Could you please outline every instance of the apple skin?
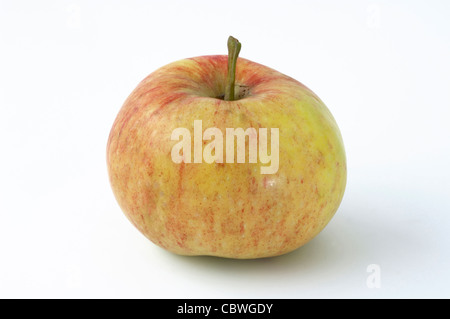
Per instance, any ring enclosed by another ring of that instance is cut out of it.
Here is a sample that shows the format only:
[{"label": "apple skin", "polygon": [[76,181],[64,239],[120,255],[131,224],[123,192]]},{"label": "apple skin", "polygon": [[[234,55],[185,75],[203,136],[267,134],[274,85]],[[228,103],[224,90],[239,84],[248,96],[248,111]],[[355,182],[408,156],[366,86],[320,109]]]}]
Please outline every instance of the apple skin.
[{"label": "apple skin", "polygon": [[[228,101],[217,98],[223,94],[226,80],[228,56],[214,55],[186,59],[171,63],[157,70],[144,79],[125,101],[112,127],[107,144],[107,166],[112,190],[123,212],[135,227],[152,242],[167,250],[180,255],[206,255],[243,259],[277,256],[293,251],[311,240],[327,225],[337,210],[343,197],[347,179],[346,158],[342,137],[333,116],[324,104],[311,90],[292,78],[260,64],[241,58],[237,60],[236,84],[249,86],[249,95],[238,100]],[[274,174],[260,174],[260,163],[173,163],[170,152],[176,141],[171,141],[171,132],[178,127],[188,128],[193,136],[193,120],[202,120],[203,128],[215,127],[224,132],[226,128],[279,128],[279,170]]]}]

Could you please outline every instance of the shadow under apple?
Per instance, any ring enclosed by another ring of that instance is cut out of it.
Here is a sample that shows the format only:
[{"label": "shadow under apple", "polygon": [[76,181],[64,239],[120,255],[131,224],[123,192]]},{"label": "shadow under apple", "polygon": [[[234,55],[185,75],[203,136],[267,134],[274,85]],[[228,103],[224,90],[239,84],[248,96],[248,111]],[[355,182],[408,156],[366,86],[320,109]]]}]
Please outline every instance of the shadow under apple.
[{"label": "shadow under apple", "polygon": [[[277,294],[275,293],[286,288],[292,289],[297,286],[309,286],[329,280],[335,280],[353,267],[355,258],[359,258],[365,252],[364,241],[357,239],[358,233],[353,229],[354,223],[342,213],[333,219],[321,233],[305,245],[289,253],[275,257],[255,259],[231,259],[208,256],[181,256],[166,252],[165,255],[171,263],[177,263],[179,267],[184,268],[187,275],[197,283],[202,281],[208,283],[215,282],[223,284],[225,278],[230,287],[219,288],[225,291],[232,286],[242,288],[242,292],[236,291],[238,294],[261,288],[261,293]],[[249,284],[252,288],[244,288]],[[270,288],[277,288],[271,292]]]}]

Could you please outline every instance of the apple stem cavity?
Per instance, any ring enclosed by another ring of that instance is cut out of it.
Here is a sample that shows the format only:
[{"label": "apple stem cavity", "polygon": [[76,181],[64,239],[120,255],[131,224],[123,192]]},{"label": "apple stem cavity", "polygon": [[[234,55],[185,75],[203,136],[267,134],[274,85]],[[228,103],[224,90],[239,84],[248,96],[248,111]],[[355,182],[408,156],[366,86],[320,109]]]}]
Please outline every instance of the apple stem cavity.
[{"label": "apple stem cavity", "polygon": [[235,101],[235,81],[236,65],[238,56],[241,49],[241,44],[235,37],[229,36],[227,44],[228,48],[228,69],[226,85],[225,91],[224,100],[229,101]]}]

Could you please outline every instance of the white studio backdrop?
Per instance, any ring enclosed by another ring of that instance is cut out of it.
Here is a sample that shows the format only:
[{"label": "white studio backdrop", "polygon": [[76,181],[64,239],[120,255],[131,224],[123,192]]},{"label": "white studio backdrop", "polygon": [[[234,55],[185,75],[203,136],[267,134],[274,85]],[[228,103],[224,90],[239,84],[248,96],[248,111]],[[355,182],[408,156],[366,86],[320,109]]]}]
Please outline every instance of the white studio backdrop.
[{"label": "white studio backdrop", "polygon": [[[450,2],[446,1],[220,1],[10,1],[0,0],[0,298],[373,298],[449,298],[450,230],[449,120],[450,116]],[[113,197],[106,170],[106,143],[110,128],[125,98],[145,76],[167,63],[188,57],[211,54],[226,54],[226,38],[231,34],[242,42],[241,56],[273,68],[300,81],[317,93],[333,114],[342,132],[348,159],[348,184],[342,204],[330,224],[307,245],[285,256],[259,260],[231,260],[208,257],[180,257],[162,250],[145,239],[125,218]]]}]

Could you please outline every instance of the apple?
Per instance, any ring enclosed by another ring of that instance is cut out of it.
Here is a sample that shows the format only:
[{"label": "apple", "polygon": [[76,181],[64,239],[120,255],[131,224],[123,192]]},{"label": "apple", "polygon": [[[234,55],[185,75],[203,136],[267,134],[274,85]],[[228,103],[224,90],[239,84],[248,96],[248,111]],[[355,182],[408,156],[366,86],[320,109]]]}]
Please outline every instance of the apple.
[{"label": "apple", "polygon": [[114,122],[107,143],[107,167],[112,190],[122,211],[135,227],[153,243],[171,252],[182,255],[207,255],[243,259],[270,257],[288,253],[307,243],[323,230],[337,211],[344,194],[347,176],[345,151],[338,125],[329,110],[316,94],[298,81],[271,68],[239,57],[240,42],[231,36],[228,42],[229,54],[193,57],[174,62],[160,68],[142,80],[125,101]]}]

